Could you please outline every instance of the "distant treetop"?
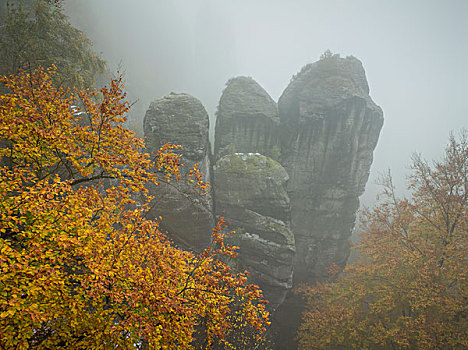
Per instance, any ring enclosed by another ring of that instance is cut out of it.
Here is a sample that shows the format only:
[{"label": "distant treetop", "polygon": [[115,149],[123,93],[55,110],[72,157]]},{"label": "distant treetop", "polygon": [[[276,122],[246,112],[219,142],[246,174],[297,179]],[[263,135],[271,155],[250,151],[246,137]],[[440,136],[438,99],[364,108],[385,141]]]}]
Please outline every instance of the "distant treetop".
[{"label": "distant treetop", "polygon": [[92,50],[92,43],[83,32],[73,27],[56,1],[44,1],[37,0],[24,2],[14,1],[3,7],[0,15],[3,24],[0,28],[0,75],[16,74],[21,70],[32,71],[40,66],[48,67],[54,64],[57,68],[57,83],[80,88],[86,88],[93,87],[97,75],[104,72],[105,63],[99,55]]},{"label": "distant treetop", "polygon": [[320,57],[320,60],[323,60],[331,58],[340,58],[340,54],[333,54],[331,50],[327,49]]}]

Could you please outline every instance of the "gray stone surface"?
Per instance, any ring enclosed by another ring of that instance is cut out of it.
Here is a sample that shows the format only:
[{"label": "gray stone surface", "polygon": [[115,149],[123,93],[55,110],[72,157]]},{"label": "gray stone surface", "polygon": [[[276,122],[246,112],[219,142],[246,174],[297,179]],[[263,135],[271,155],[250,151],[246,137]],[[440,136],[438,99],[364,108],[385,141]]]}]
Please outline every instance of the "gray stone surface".
[{"label": "gray stone surface", "polygon": [[225,89],[222,94],[218,107],[216,122],[215,143],[215,154],[216,160],[231,152],[239,152],[243,153],[256,152],[277,159],[279,155],[278,132],[279,120],[277,108],[276,104],[264,89],[250,77],[237,77],[228,81]]},{"label": "gray stone surface", "polygon": [[257,153],[233,153],[225,156],[218,161],[214,167],[215,183],[215,206],[217,215],[226,217],[231,224],[230,228],[236,231],[233,237],[233,242],[240,247],[239,255],[236,261],[240,270],[247,269],[251,274],[252,281],[258,284],[264,292],[266,299],[270,301],[269,308],[274,310],[283,300],[287,292],[292,287],[292,266],[295,249],[294,238],[289,226],[290,214],[290,203],[285,187],[288,176],[285,170],[278,162]]},{"label": "gray stone surface", "polygon": [[[363,193],[369,174],[373,154],[383,122],[383,111],[369,98],[369,88],[361,62],[354,57],[342,58],[333,56],[304,67],[291,81],[278,101],[280,119],[282,163],[289,175],[288,192],[291,200],[292,226],[296,244],[296,252],[294,264],[294,286],[326,279],[328,269],[332,263],[344,266],[349,254],[349,239],[355,220],[356,212],[359,206],[359,196]],[[273,331],[275,335],[275,350],[288,350],[297,348],[296,336],[305,303],[298,294],[289,293],[273,317]]]},{"label": "gray stone surface", "polygon": [[[154,154],[163,144],[168,143],[182,145],[182,162],[186,165],[183,169],[181,179],[185,178],[190,168],[197,164],[204,175],[206,180],[210,180],[210,147],[208,138],[209,120],[207,113],[200,101],[187,94],[172,94],[152,102],[144,117],[144,132],[149,152]],[[200,251],[209,244],[214,220],[212,212],[212,204],[211,193],[207,195],[199,195],[193,188],[193,184],[182,180],[177,182],[173,181],[159,186],[150,186],[150,191],[156,197],[153,208],[148,217],[157,217],[162,216],[162,228],[166,230],[170,238],[182,248]]]},{"label": "gray stone surface", "polygon": [[360,61],[353,57],[341,58],[333,56],[306,66],[293,79],[280,98],[278,103],[281,122],[281,139],[282,163],[290,176],[288,190],[291,200],[292,226],[296,241],[295,281],[312,282],[318,279],[326,278],[328,266],[332,263],[344,266],[349,253],[348,240],[355,221],[355,215],[359,205],[359,196],[363,193],[369,174],[373,151],[376,145],[383,122],[383,111],[371,100],[364,70]]}]

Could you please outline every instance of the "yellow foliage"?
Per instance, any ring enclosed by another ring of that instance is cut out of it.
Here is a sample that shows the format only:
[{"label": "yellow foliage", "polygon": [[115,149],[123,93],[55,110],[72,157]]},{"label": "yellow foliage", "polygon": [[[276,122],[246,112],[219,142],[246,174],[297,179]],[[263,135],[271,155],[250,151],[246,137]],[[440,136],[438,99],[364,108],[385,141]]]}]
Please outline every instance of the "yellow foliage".
[{"label": "yellow foliage", "polygon": [[[219,259],[233,254],[234,248],[225,244],[221,232],[225,224],[221,220],[213,231],[212,245],[199,255],[176,249],[159,230],[158,222],[144,219],[151,199],[145,187],[146,182],[158,183],[180,177],[180,156],[172,151],[180,146],[164,145],[153,162],[142,151],[143,141],[122,126],[128,107],[120,79],[112,80],[109,86],[101,90],[100,103],[96,94],[85,91],[74,93],[66,88],[55,88],[52,82],[55,68],[0,78],[11,92],[0,96],[0,313],[0,349],[18,348],[109,349],[147,346],[151,349],[189,349],[199,343],[209,350],[214,343],[229,347],[229,334],[235,329],[249,327],[254,330],[254,337],[260,337],[268,323],[268,316],[258,287],[247,284],[247,275],[234,273]],[[189,174],[199,190],[206,190],[208,185],[202,182],[200,172],[195,168]],[[136,203],[136,193],[144,202]],[[80,108],[70,106],[80,103]]]},{"label": "yellow foliage", "polygon": [[365,230],[357,247],[361,256],[357,263],[346,267],[343,273],[334,282],[318,284],[311,287],[303,287],[301,291],[307,299],[307,308],[299,334],[300,349],[329,349],[334,348],[363,349],[468,349],[468,181],[468,132],[464,131],[459,142],[451,137],[443,159],[430,166],[418,156],[414,157],[413,174],[410,179],[411,198],[397,199],[390,177],[387,178],[383,202],[373,210],[365,213]]}]

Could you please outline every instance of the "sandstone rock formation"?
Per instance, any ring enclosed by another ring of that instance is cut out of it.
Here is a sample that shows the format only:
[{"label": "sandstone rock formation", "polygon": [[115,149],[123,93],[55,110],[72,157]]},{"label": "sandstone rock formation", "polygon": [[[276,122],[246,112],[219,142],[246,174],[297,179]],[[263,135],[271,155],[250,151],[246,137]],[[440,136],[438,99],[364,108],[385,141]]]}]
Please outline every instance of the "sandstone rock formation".
[{"label": "sandstone rock formation", "polygon": [[215,202],[216,214],[226,217],[231,223],[231,228],[237,231],[233,237],[234,243],[240,247],[239,254],[237,259],[238,267],[241,271],[247,269],[251,274],[252,281],[260,285],[269,304],[270,309],[275,309],[283,300],[292,283],[292,265],[295,248],[293,235],[289,227],[290,213],[290,203],[285,187],[288,176],[285,170],[278,162],[257,153],[236,153],[224,156],[216,164],[214,168],[215,180]]},{"label": "sandstone rock formation", "polygon": [[[147,149],[154,154],[165,142],[182,146],[182,162],[186,164],[182,176],[186,175],[190,168],[197,164],[205,176],[205,180],[210,180],[210,146],[208,138],[209,122],[208,114],[199,100],[187,94],[172,94],[152,102],[144,118],[144,134],[147,140]],[[162,227],[177,244],[184,248],[193,250],[200,251],[209,244],[214,221],[212,211],[212,201],[210,195],[198,195],[191,184],[181,181],[162,185],[158,187],[153,186],[149,189],[157,197],[152,210],[149,215],[156,217],[163,216]]]},{"label": "sandstone rock formation", "polygon": [[231,152],[256,152],[274,158],[278,158],[279,154],[278,134],[279,118],[276,104],[264,89],[250,77],[237,77],[228,81],[227,85],[221,97],[218,108],[216,123],[215,154],[217,159]]},{"label": "sandstone rock formation", "polygon": [[[294,287],[303,282],[310,283],[327,278],[330,264],[344,265],[349,255],[348,239],[354,226],[356,212],[359,205],[359,196],[363,193],[369,174],[373,151],[376,145],[383,122],[382,110],[369,98],[369,88],[361,62],[353,57],[341,58],[335,55],[306,66],[294,77],[278,101],[281,135],[281,160],[290,177],[288,191],[291,200],[292,226],[296,244],[296,252],[294,264]],[[288,350],[297,348],[295,335],[299,327],[304,306],[301,297],[289,292],[284,302],[273,316],[276,350]]]},{"label": "sandstone rock formation", "polygon": [[208,116],[199,101],[186,94],[172,94],[151,104],[144,121],[144,130],[150,150],[155,151],[166,142],[183,145],[184,162],[189,166],[200,162],[200,168],[213,185],[214,206],[209,196],[199,198],[190,187],[183,186],[177,191],[168,186],[152,189],[159,196],[153,214],[164,216],[163,224],[175,242],[186,248],[200,251],[208,244],[214,215],[226,217],[236,231],[233,240],[240,248],[239,255],[235,263],[239,269],[251,271],[251,281],[260,285],[273,311],[273,323],[277,333],[275,349],[295,349],[294,339],[303,309],[303,303],[297,295],[288,292],[291,286],[326,279],[329,266],[333,263],[344,266],[349,254],[348,240],[354,225],[359,200],[368,178],[373,154],[383,122],[383,111],[371,100],[365,73],[360,61],[353,57],[341,58],[336,55],[326,55],[318,62],[305,66],[291,81],[276,104],[260,85],[250,78],[240,77],[229,80],[219,102],[215,134],[215,165],[210,173],[210,164],[208,134]]},{"label": "sandstone rock formation", "polygon": [[332,56],[306,66],[293,79],[280,98],[278,103],[281,123],[281,139],[282,161],[290,177],[288,192],[291,198],[292,226],[296,241],[297,252],[295,262],[295,281],[312,282],[327,276],[327,269],[332,262],[344,266],[349,253],[347,241],[355,222],[355,215],[359,205],[358,197],[362,194],[369,175],[373,151],[376,145],[383,122],[383,112],[372,100],[369,95],[369,88],[361,62],[353,57],[342,58]]}]

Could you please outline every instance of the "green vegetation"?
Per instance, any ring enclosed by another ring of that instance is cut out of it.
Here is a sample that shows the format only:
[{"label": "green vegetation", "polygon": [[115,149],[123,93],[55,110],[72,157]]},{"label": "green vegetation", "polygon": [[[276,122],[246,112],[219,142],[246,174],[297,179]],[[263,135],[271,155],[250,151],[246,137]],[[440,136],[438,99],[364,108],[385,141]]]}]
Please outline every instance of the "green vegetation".
[{"label": "green vegetation", "polygon": [[53,2],[37,0],[26,4],[9,4],[2,15],[0,22],[4,23],[0,28],[0,75],[11,74],[16,74],[21,70],[32,71],[40,66],[47,67],[53,65],[57,67],[55,79],[55,84],[60,85],[75,86],[80,89],[93,87],[97,74],[104,72],[105,63],[92,49],[92,43],[82,32],[71,25],[59,6]]},{"label": "green vegetation", "polygon": [[274,160],[274,161],[279,162],[281,156],[281,152],[279,147],[275,145],[274,145],[268,155]]},{"label": "green vegetation", "polygon": [[226,169],[227,172],[238,174],[249,175],[256,175],[262,172],[271,172],[281,168],[281,165],[276,161],[268,157],[264,156],[260,154],[244,153],[234,153],[232,154],[228,154],[225,161],[229,161],[229,168]]}]

